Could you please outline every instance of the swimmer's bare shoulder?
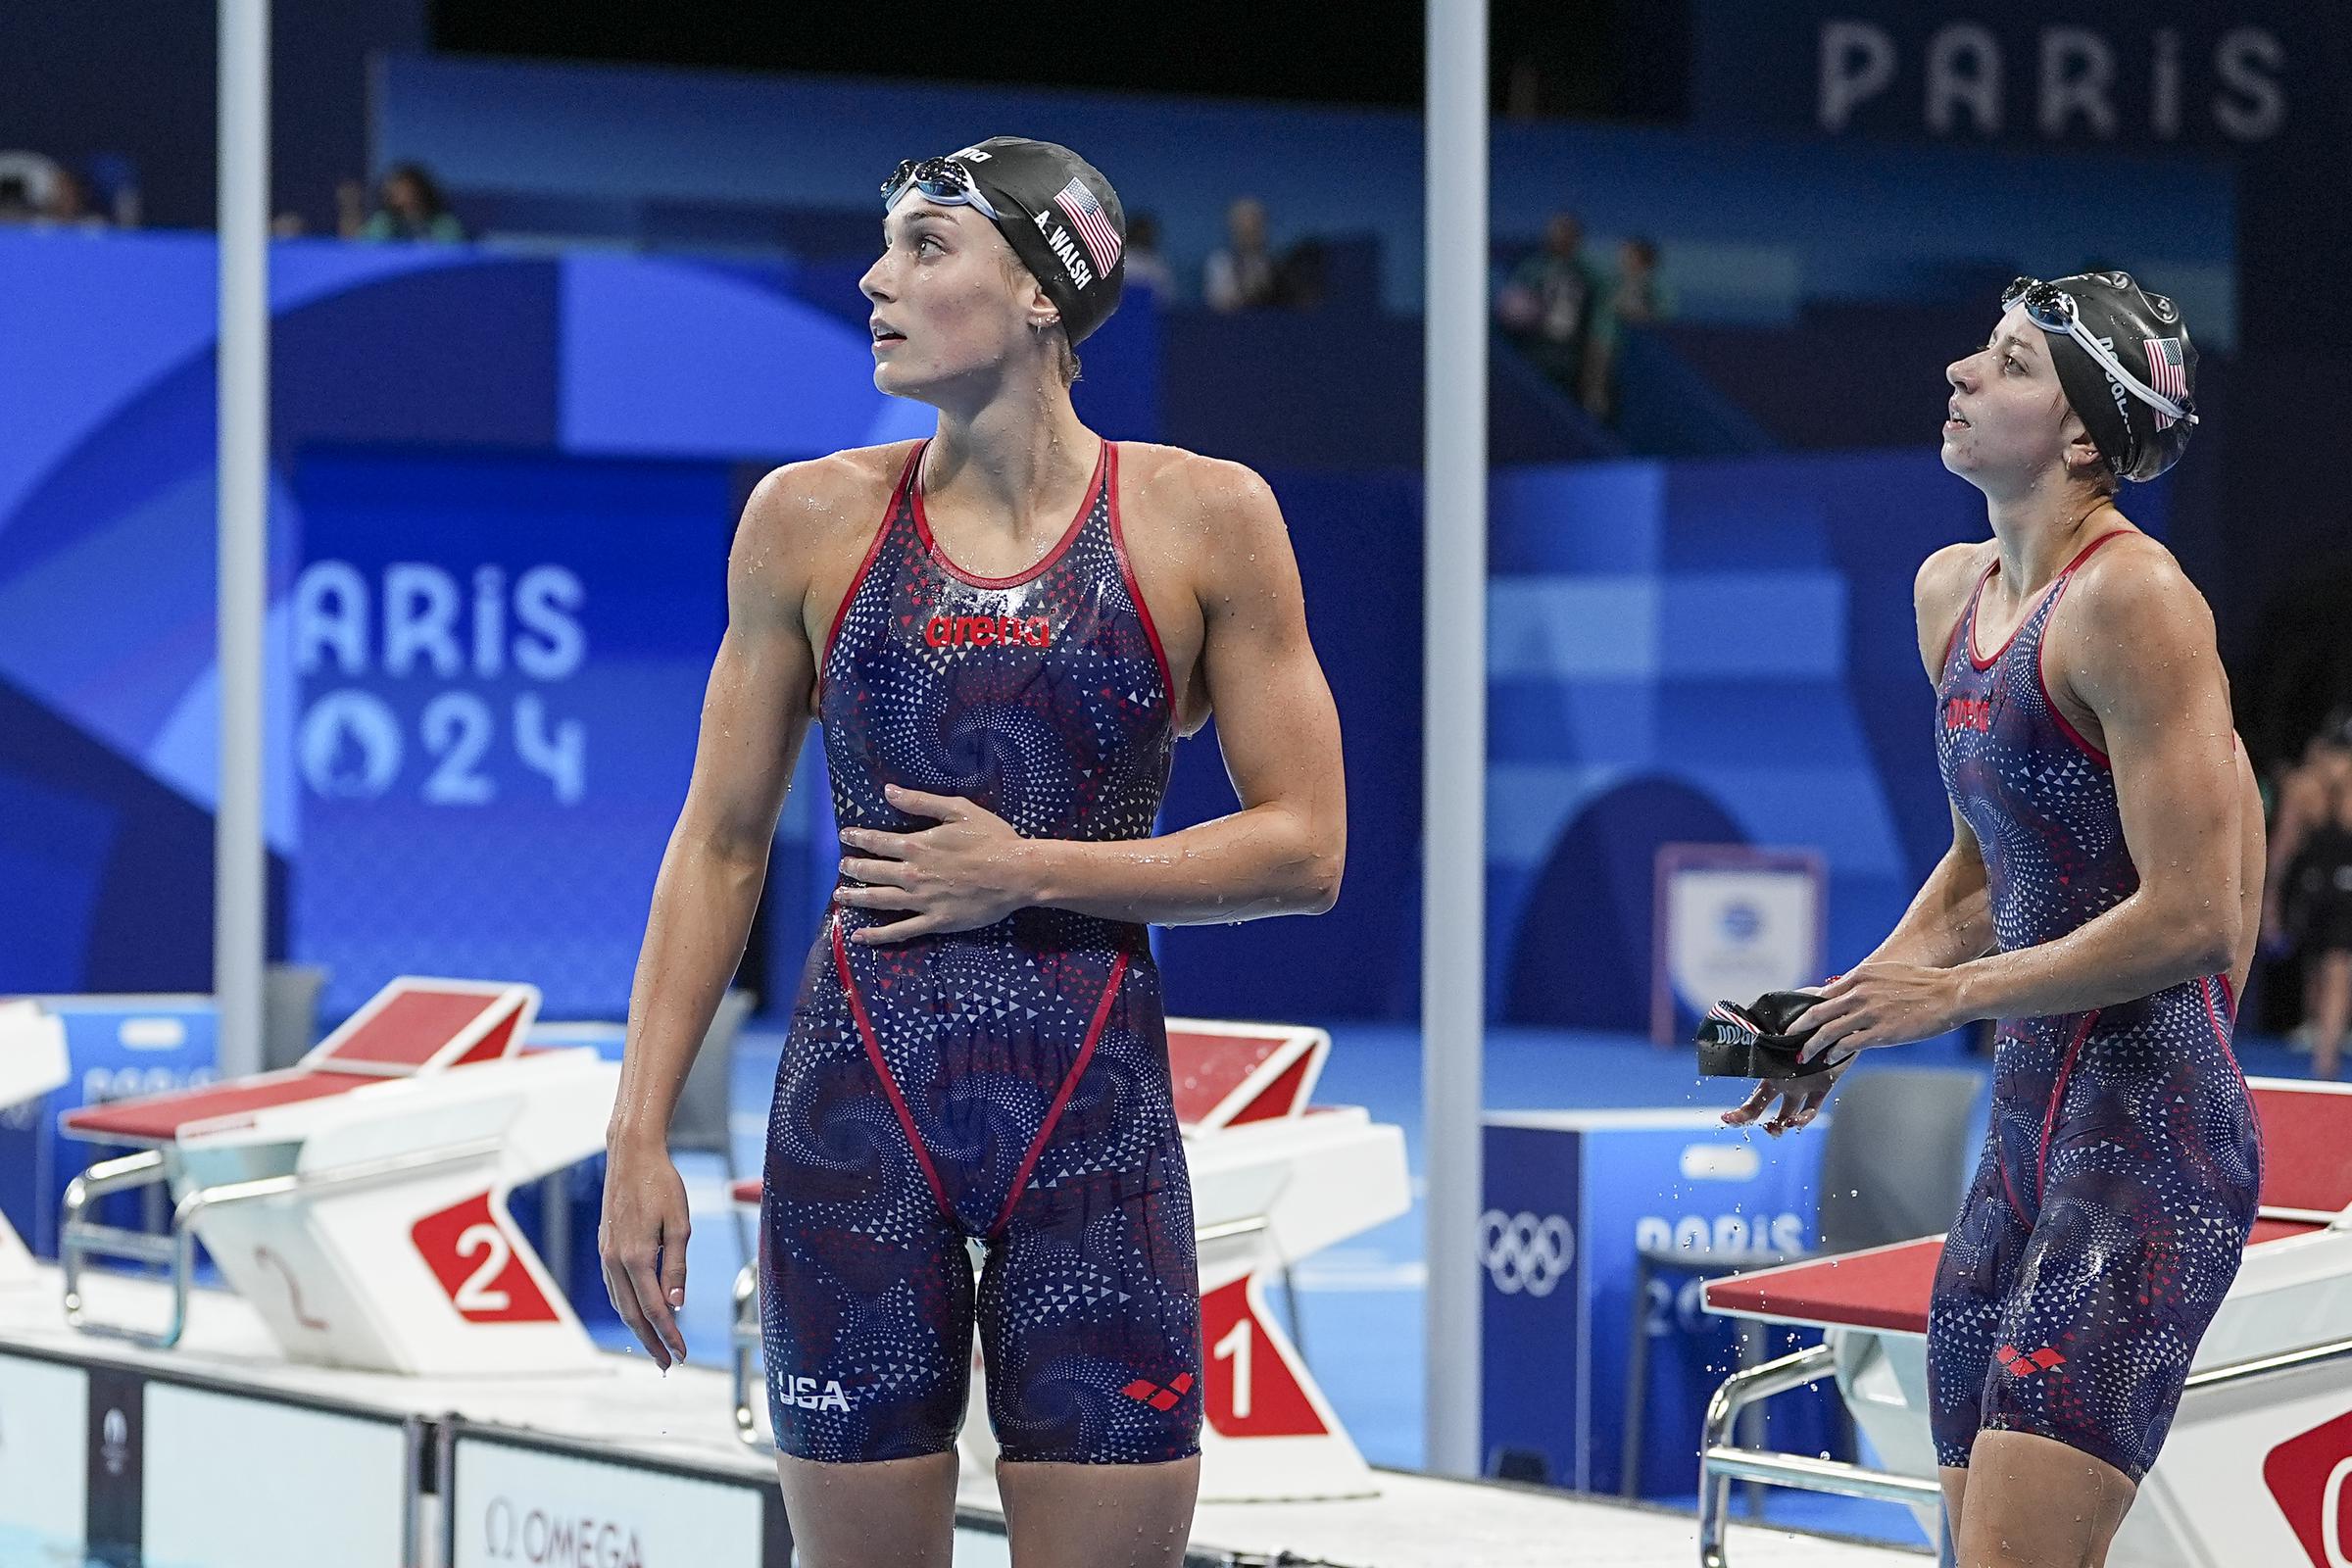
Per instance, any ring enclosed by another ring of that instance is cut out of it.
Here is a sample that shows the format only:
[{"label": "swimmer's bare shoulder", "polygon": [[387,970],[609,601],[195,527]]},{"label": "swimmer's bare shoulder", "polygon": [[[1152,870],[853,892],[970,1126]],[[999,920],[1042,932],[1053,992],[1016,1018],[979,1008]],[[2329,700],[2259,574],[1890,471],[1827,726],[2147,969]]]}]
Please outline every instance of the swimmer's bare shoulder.
[{"label": "swimmer's bare shoulder", "polygon": [[1301,589],[1288,532],[1270,485],[1249,466],[1170,446],[1123,441],[1120,445],[1123,540],[1184,700],[1184,729],[1189,733],[1207,713],[1208,698],[1197,675],[1209,625],[1239,615],[1252,622],[1297,621],[1303,632]]},{"label": "swimmer's bare shoulder", "polygon": [[1977,582],[1998,548],[1992,540],[1952,544],[1934,552],[1923,564],[1915,576],[1914,599],[1920,653],[1931,681],[1941,680],[1943,662],[1960,616]]},{"label": "swimmer's bare shoulder", "polygon": [[789,622],[812,661],[882,522],[892,494],[914,441],[850,449],[778,466],[760,479],[748,497],[731,555],[729,573],[730,623]]},{"label": "swimmer's bare shoulder", "polygon": [[763,863],[793,765],[814,708],[817,650],[881,520],[908,443],[857,449],[777,467],[760,480],[747,500],[731,548],[726,577],[727,622],[707,684],[694,767],[677,832],[689,841],[713,847],[728,863]]}]

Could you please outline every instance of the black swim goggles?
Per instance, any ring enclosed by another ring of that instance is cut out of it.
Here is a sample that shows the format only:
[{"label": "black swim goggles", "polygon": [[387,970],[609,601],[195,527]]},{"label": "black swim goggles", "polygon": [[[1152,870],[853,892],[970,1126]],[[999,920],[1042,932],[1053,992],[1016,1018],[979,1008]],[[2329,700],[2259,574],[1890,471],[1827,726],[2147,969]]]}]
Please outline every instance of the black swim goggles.
[{"label": "black swim goggles", "polygon": [[2080,310],[2073,295],[2048,282],[2020,275],[2002,292],[2001,310],[2022,306],[2030,321],[2046,332],[2070,337],[2123,388],[2173,419],[2198,423],[2192,399],[2175,400],[2151,387],[2125,368],[2109,348],[2082,324]]},{"label": "black swim goggles", "polygon": [[995,222],[1001,217],[979,188],[967,167],[954,158],[934,157],[925,160],[904,160],[880,186],[886,210],[893,207],[910,184],[929,200],[944,205],[969,205]]}]

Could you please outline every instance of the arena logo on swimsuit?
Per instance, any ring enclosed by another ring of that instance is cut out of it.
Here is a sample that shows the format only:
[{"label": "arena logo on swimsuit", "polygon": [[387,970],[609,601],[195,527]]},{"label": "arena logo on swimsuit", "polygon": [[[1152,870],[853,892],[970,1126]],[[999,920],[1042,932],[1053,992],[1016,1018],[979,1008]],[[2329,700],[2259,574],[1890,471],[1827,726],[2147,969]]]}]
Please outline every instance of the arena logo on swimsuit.
[{"label": "arena logo on swimsuit", "polygon": [[799,1408],[812,1410],[836,1409],[845,1413],[852,1408],[839,1380],[819,1380],[810,1376],[792,1376],[780,1380],[779,1398]]},{"label": "arena logo on swimsuit", "polygon": [[925,626],[925,643],[934,648],[956,646],[1025,646],[1045,649],[1053,644],[1053,625],[1047,616],[932,616]]},{"label": "arena logo on swimsuit", "polygon": [[1991,729],[1991,705],[1989,699],[1954,698],[1946,703],[1944,720],[1947,731],[1968,730],[1987,732]]}]

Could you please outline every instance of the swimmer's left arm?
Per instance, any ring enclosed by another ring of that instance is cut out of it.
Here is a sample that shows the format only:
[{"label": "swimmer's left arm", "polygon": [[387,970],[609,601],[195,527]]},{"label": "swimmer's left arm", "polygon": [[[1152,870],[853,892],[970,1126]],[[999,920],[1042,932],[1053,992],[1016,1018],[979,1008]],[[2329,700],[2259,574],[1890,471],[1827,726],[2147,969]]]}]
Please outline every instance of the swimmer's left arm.
[{"label": "swimmer's left arm", "polygon": [[2055,941],[1973,959],[1945,971],[1865,963],[1828,988],[1829,1003],[1806,1016],[1825,1025],[1807,1052],[1894,1044],[1930,1036],[1974,1019],[2066,1014],[2134,1000],[2173,985],[2229,970],[2235,961],[2241,928],[2241,790],[2228,688],[2207,605],[2167,555],[2139,546],[2096,564],[2072,582],[2043,653],[2050,686],[2070,692],[2096,716],[2110,760],[2125,841],[2139,876],[2139,888],[2121,903]]},{"label": "swimmer's left arm", "polygon": [[1275,496],[1260,477],[1240,465],[1190,456],[1172,503],[1195,511],[1200,540],[1195,588],[1203,621],[1200,668],[1215,715],[1220,748],[1242,809],[1178,831],[1141,840],[1093,842],[1016,838],[1004,823],[967,802],[894,790],[892,804],[941,824],[915,834],[844,833],[854,854],[890,855],[896,861],[846,860],[852,877],[896,885],[844,889],[845,903],[915,911],[909,918],[859,930],[857,939],[875,944],[988,923],[1020,906],[1051,906],[1105,918],[1162,924],[1209,923],[1328,910],[1337,897],[1345,858],[1346,807],[1339,721],[1331,694],[1309,641],[1297,564]]}]

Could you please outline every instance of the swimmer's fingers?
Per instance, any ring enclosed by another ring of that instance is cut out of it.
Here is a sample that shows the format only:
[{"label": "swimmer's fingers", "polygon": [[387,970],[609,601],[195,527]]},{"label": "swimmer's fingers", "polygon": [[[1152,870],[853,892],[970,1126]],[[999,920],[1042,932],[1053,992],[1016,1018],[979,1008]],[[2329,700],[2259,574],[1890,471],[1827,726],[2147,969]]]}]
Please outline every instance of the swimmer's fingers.
[{"label": "swimmer's fingers", "polygon": [[686,1360],[686,1348],[674,1314],[664,1277],[674,1272],[678,1301],[682,1304],[686,1240],[681,1230],[665,1238],[660,1252],[661,1268],[657,1271],[655,1254],[645,1251],[624,1259],[627,1280],[648,1326],[658,1338],[662,1352],[655,1357],[663,1367]]},{"label": "swimmer's fingers", "polygon": [[1742,1103],[1723,1113],[1722,1120],[1729,1125],[1743,1126],[1752,1123],[1762,1114],[1773,1097],[1774,1085],[1768,1081],[1758,1083],[1756,1088]]},{"label": "swimmer's fingers", "polygon": [[892,886],[875,886],[869,887],[844,886],[836,890],[836,899],[840,904],[862,908],[897,910],[920,908],[919,897],[907,889]]},{"label": "swimmer's fingers", "polygon": [[851,933],[850,941],[871,946],[894,945],[917,937],[969,928],[970,921],[960,922],[942,912],[934,910],[885,924],[863,927]]},{"label": "swimmer's fingers", "polygon": [[959,798],[934,795],[894,785],[885,785],[885,794],[891,805],[911,815],[926,816],[938,821],[962,821],[982,810],[972,803]]},{"label": "swimmer's fingers", "polygon": [[843,844],[870,855],[887,857],[894,860],[904,858],[904,841],[915,835],[889,832],[875,829],[844,828],[839,830],[838,837]]},{"label": "swimmer's fingers", "polygon": [[669,1350],[640,1302],[630,1268],[615,1255],[609,1253],[602,1258],[602,1268],[609,1297],[619,1315],[658,1366],[666,1371],[672,1360]]},{"label": "swimmer's fingers", "polygon": [[[839,865],[842,873],[861,883],[906,889],[913,872],[906,862],[897,860],[876,860],[846,857]],[[844,894],[858,890],[843,887]]]},{"label": "swimmer's fingers", "polygon": [[664,1369],[685,1357],[685,1346],[666,1298],[672,1288],[682,1303],[686,1245],[690,1227],[683,1184],[665,1155],[657,1162],[632,1162],[617,1153],[608,1166],[604,1212],[599,1239],[599,1257],[609,1296],[620,1316],[659,1366]]}]

